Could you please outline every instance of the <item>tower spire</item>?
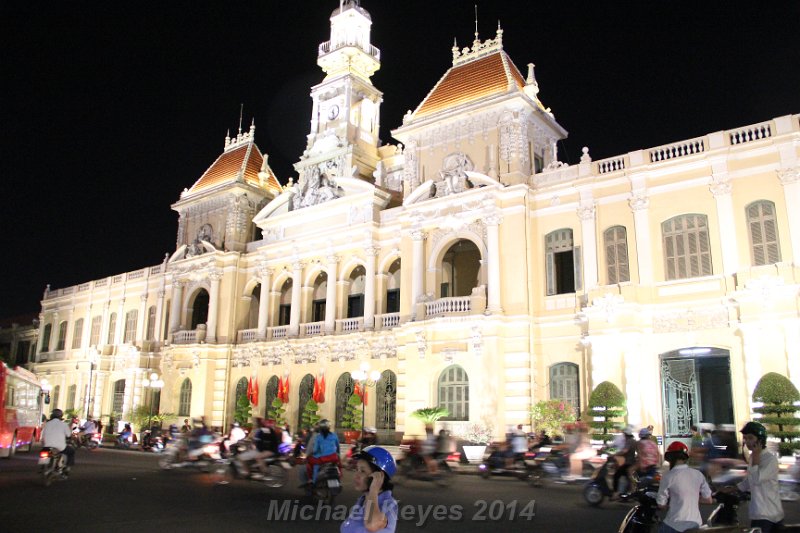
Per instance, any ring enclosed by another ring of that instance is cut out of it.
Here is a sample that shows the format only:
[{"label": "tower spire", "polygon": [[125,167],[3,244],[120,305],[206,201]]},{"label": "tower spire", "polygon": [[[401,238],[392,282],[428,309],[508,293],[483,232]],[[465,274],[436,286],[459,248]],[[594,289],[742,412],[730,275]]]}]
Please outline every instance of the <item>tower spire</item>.
[{"label": "tower spire", "polygon": [[475,34],[474,32],[476,42],[479,42],[478,21],[478,8],[477,4],[474,5],[475,15]]},{"label": "tower spire", "polygon": [[243,108],[243,103],[240,103],[240,111],[239,124],[238,133],[241,134],[242,132],[242,128]]}]

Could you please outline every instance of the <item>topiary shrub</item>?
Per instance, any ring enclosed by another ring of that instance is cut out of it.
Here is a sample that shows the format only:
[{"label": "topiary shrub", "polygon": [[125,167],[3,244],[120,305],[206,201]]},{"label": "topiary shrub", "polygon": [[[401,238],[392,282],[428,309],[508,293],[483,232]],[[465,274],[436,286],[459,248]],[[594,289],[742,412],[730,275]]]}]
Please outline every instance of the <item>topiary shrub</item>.
[{"label": "topiary shrub", "polygon": [[764,375],[757,384],[752,396],[753,402],[762,402],[762,406],[753,408],[754,412],[763,415],[758,421],[765,425],[769,436],[780,439],[779,450],[780,455],[790,455],[796,450],[800,450],[800,419],[796,415],[799,409],[795,402],[800,401],[800,392],[788,378],[777,373],[771,372]]},{"label": "topiary shrub", "polygon": [[362,408],[363,402],[360,395],[353,393],[348,400],[346,408],[341,421],[341,429],[346,430],[362,430]]},{"label": "topiary shrub", "polygon": [[305,428],[310,428],[314,426],[321,418],[318,413],[319,406],[315,400],[309,399],[304,408],[301,419],[302,427]]},{"label": "topiary shrub", "polygon": [[273,401],[271,405],[267,409],[266,418],[269,419],[275,420],[278,425],[283,426],[286,424],[285,411],[286,408],[284,403],[281,399],[276,397]]},{"label": "topiary shrub", "polygon": [[234,416],[234,421],[239,423],[243,425],[249,421],[251,416],[251,405],[250,401],[246,395],[242,395],[237,398],[235,407]]},{"label": "topiary shrub", "polygon": [[618,387],[609,381],[603,381],[592,392],[589,399],[589,416],[592,420],[588,424],[595,430],[592,434],[592,438],[606,442],[613,440],[614,436],[612,432],[620,426],[620,422],[614,420],[626,415],[626,401],[624,395]]}]

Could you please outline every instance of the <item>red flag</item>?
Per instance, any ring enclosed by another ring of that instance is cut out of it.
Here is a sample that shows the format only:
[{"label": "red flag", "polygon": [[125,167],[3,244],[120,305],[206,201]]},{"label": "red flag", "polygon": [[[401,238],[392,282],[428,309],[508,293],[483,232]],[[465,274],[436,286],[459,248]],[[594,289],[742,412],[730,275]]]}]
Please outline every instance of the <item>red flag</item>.
[{"label": "red flag", "polygon": [[277,389],[277,399],[283,400],[283,378],[279,378],[279,381]]},{"label": "red flag", "polygon": [[313,388],[312,399],[317,403],[319,403],[319,396],[320,392],[319,383],[319,379],[315,379]]},{"label": "red flag", "polygon": [[324,375],[320,377],[319,390],[319,399],[316,400],[318,404],[321,404],[325,402],[325,380]]},{"label": "red flag", "polygon": [[284,403],[288,403],[289,401],[290,387],[289,379],[288,375],[285,379],[284,388],[284,400],[283,398]]},{"label": "red flag", "polygon": [[362,392],[362,400],[365,407],[367,406],[368,396],[368,392],[366,387],[365,386]]},{"label": "red flag", "polygon": [[363,394],[361,390],[361,388],[358,382],[356,382],[354,387],[353,394],[354,394],[360,397],[362,400],[363,402]]},{"label": "red flag", "polygon": [[252,378],[248,379],[247,387],[247,391],[246,395],[248,400],[252,402]]},{"label": "red flag", "polygon": [[251,379],[253,379],[251,402],[253,405],[257,405],[259,400],[259,395],[258,382],[257,377]]}]

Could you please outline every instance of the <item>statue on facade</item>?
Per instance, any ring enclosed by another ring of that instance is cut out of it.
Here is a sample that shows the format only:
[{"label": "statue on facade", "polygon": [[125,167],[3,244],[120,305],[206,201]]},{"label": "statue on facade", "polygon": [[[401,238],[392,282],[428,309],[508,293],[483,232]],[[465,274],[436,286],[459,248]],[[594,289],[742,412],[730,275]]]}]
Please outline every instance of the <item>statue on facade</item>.
[{"label": "statue on facade", "polygon": [[341,195],[336,185],[321,166],[315,166],[311,171],[309,176],[297,192],[295,192],[292,198],[292,209],[297,209],[317,205],[342,196]]},{"label": "statue on facade", "polygon": [[462,192],[474,186],[467,179],[466,171],[472,171],[474,167],[473,163],[467,155],[461,152],[456,152],[449,155],[444,158],[442,170],[439,171],[438,178],[435,182],[435,197],[441,197]]}]

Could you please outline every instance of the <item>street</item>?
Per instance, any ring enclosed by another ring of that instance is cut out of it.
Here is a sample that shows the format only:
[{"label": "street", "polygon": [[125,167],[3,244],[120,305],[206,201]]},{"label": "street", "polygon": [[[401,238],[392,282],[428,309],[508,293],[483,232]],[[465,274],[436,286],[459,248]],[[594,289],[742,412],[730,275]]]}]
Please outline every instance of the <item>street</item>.
[{"label": "street", "polygon": [[[242,481],[220,484],[213,476],[190,469],[163,471],[157,467],[158,455],[139,452],[102,449],[91,452],[81,448],[76,455],[77,463],[69,480],[55,482],[46,489],[37,474],[36,453],[21,453],[10,459],[0,461],[0,532],[21,532],[78,531],[82,533],[117,531],[264,531],[332,533],[338,531],[346,508],[355,502],[357,495],[352,489],[352,474],[345,473],[345,489],[332,508],[317,508],[307,501],[294,476],[283,488],[271,489],[257,483]],[[430,483],[411,481],[395,488],[394,495],[399,501],[398,531],[420,530],[435,532],[525,531],[598,533],[615,531],[631,505],[605,502],[600,508],[591,508],[583,501],[580,485],[550,485],[536,490],[516,479],[496,478],[485,480],[473,475],[458,475],[451,487],[441,488]],[[800,504],[784,503],[787,524],[800,522]],[[739,515],[744,524],[747,519],[745,505]],[[704,505],[704,516],[714,507]]]}]

